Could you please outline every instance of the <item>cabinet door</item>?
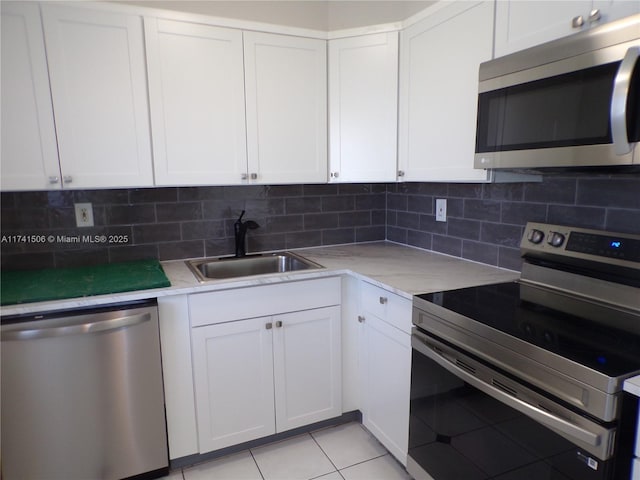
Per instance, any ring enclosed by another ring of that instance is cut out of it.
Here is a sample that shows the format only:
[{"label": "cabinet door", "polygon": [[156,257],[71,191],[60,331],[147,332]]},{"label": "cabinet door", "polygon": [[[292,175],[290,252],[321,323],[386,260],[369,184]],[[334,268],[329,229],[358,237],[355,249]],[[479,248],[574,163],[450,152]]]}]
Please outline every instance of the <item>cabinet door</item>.
[{"label": "cabinet door", "polygon": [[2,2],[1,46],[1,185],[3,190],[38,190],[60,188],[60,174],[45,52],[39,9],[37,3],[25,2]]},{"label": "cabinet door", "polygon": [[[591,0],[555,0],[551,1],[525,0],[508,0],[496,2],[495,56],[498,57],[536,45],[577,32],[588,26],[588,15],[591,8]],[[584,22],[583,27],[572,27],[572,19],[582,15]]]},{"label": "cabinet door", "polygon": [[371,432],[402,464],[406,465],[408,445],[410,383],[411,355],[411,336],[368,314],[364,320],[363,373],[364,377],[363,388],[363,423]]},{"label": "cabinet door", "polygon": [[241,184],[242,175],[247,173],[242,31],[148,17],[145,20],[145,29],[154,156],[155,185]]},{"label": "cabinet door", "polygon": [[479,63],[491,59],[493,39],[493,2],[455,3],[448,5],[433,15],[401,32],[400,71],[399,169],[404,171],[404,181],[459,181],[470,182],[485,181],[489,178],[485,170],[472,168],[474,160]]},{"label": "cabinet door", "polygon": [[200,454],[275,433],[274,410],[272,332],[269,319],[259,318],[194,328],[192,332],[193,361],[199,448]]},{"label": "cabinet door", "polygon": [[341,353],[340,330],[340,308],[335,306],[274,316],[274,356],[276,415],[276,427],[279,432],[316,422],[341,415]]},{"label": "cabinet door", "polygon": [[244,32],[248,165],[250,177],[254,182],[268,184],[279,183],[327,182],[326,42],[322,40],[253,32]]},{"label": "cabinet door", "polygon": [[640,1],[635,0],[594,0],[591,8],[599,10],[601,17],[599,21],[593,23],[594,26],[640,13]]},{"label": "cabinet door", "polygon": [[397,173],[397,105],[398,71],[398,32],[384,33],[329,41],[329,68],[330,182],[380,182],[395,181]]},{"label": "cabinet door", "polygon": [[88,9],[42,4],[42,13],[62,173],[65,187],[74,188],[140,186],[153,185],[142,20],[139,16]]}]

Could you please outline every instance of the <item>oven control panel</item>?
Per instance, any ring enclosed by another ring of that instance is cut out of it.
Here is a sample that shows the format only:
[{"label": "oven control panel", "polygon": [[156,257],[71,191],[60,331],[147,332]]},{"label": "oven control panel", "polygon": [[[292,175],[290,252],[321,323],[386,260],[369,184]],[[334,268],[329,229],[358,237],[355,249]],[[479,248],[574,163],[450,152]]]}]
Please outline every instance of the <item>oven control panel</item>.
[{"label": "oven control panel", "polygon": [[551,254],[615,264],[640,268],[640,235],[621,233],[615,233],[603,231],[529,222],[526,227],[520,247],[523,253],[536,254]]}]

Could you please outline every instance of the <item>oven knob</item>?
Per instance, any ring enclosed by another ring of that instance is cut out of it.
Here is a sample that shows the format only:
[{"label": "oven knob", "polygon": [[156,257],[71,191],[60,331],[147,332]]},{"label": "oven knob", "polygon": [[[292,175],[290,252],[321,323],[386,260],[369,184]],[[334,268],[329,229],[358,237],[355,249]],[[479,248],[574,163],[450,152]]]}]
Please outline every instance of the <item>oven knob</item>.
[{"label": "oven knob", "polygon": [[536,229],[532,229],[528,235],[528,239],[531,243],[535,244],[539,244],[543,241],[544,237],[544,233],[541,231]]},{"label": "oven knob", "polygon": [[559,247],[564,243],[565,237],[563,234],[556,232],[550,232],[550,236],[548,239],[547,243],[550,245],[554,247]]}]

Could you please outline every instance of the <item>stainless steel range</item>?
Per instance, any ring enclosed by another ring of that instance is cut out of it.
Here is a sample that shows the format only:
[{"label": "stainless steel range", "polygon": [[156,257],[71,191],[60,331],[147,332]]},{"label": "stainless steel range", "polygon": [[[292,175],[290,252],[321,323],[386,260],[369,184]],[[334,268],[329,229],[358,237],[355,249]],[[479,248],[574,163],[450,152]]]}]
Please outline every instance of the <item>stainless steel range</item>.
[{"label": "stainless steel range", "polygon": [[411,408],[408,471],[415,479],[494,479],[498,480],[546,479],[630,479],[635,422],[638,412],[637,398],[621,391],[624,379],[640,373],[640,236],[529,222],[520,245],[524,263],[519,281],[414,296]]}]

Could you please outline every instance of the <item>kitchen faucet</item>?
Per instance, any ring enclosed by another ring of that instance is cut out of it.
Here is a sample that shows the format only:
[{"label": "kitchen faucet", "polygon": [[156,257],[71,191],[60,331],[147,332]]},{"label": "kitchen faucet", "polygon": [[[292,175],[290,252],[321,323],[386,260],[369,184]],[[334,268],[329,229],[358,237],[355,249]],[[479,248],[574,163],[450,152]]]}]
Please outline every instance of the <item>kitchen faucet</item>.
[{"label": "kitchen faucet", "polygon": [[234,224],[235,240],[235,257],[242,257],[246,255],[246,234],[248,229],[256,229],[260,227],[256,222],[252,220],[248,220],[243,222],[242,219],[245,213],[245,210],[242,210],[240,216]]}]

